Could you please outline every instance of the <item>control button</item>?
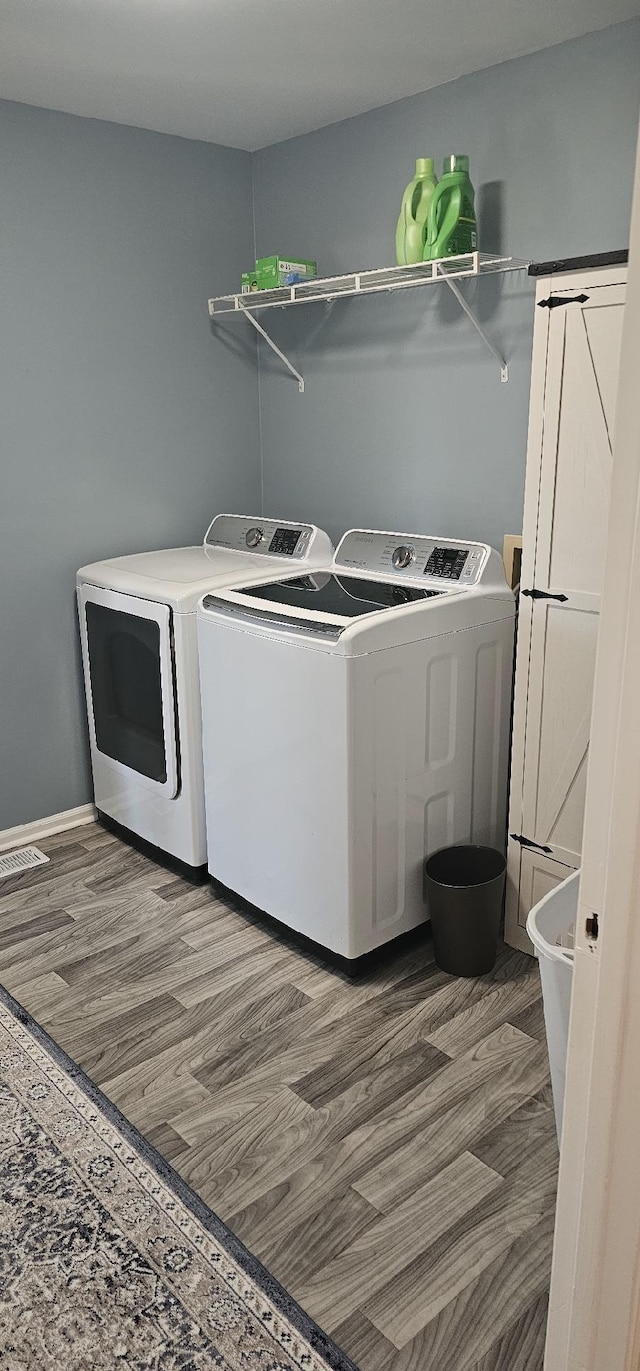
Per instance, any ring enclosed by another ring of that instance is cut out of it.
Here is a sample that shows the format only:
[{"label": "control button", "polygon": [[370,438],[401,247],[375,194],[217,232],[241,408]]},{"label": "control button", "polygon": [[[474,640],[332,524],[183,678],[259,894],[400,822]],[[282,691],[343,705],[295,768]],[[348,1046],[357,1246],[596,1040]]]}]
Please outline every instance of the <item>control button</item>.
[{"label": "control button", "polygon": [[392,564],[397,569],[407,568],[413,562],[415,554],[413,548],[407,545],[399,545],[394,551],[392,555]]},{"label": "control button", "polygon": [[298,529],[293,529],[278,527],[275,531],[269,546],[269,553],[282,556],[293,556],[302,537],[302,531]]},{"label": "control button", "polygon": [[257,527],[251,527],[246,534],[246,543],[249,548],[254,548],[260,545],[264,538],[264,534],[263,530]]},{"label": "control button", "polygon": [[468,550],[457,550],[453,548],[433,547],[423,574],[458,580],[468,556]]}]

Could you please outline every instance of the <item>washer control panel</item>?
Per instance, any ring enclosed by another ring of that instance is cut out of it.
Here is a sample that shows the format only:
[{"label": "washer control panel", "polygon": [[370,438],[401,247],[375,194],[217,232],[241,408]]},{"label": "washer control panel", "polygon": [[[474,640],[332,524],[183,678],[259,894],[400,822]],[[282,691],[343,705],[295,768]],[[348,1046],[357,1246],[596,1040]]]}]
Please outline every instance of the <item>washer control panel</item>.
[{"label": "washer control panel", "polygon": [[284,556],[294,556],[302,534],[302,530],[282,527],[278,527],[273,534],[269,546],[269,552],[275,555]]},{"label": "washer control panel", "polygon": [[453,580],[459,580],[463,572],[466,561],[469,555],[469,549],[436,546],[431,553],[423,573]]},{"label": "washer control panel", "polygon": [[378,532],[366,530],[352,530],[345,534],[337,548],[335,561],[338,566],[372,574],[391,575],[422,582],[423,577],[459,588],[465,588],[478,583],[491,551],[486,545],[449,539]]},{"label": "washer control panel", "polygon": [[205,546],[218,547],[297,560],[306,560],[315,530],[312,525],[297,525],[261,518],[222,514],[215,517],[205,535]]}]

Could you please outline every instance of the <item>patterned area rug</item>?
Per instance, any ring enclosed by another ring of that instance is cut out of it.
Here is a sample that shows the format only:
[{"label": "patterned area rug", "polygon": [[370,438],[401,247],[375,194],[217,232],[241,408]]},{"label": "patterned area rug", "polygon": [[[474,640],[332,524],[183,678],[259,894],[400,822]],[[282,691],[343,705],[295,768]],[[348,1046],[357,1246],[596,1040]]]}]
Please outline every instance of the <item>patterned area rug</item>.
[{"label": "patterned area rug", "polygon": [[109,1371],[125,1367],[137,1371],[324,1371],[356,1371],[352,1363],[328,1338],[51,1039],[7,993],[0,989],[0,1366],[9,1371]]}]

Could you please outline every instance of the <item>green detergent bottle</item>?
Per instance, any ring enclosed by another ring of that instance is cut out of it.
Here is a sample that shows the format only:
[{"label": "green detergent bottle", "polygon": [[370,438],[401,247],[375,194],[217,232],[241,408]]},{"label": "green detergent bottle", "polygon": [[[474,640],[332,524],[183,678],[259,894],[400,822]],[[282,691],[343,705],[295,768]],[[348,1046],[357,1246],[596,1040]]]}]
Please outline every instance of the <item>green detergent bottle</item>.
[{"label": "green detergent bottle", "polygon": [[423,260],[427,219],[430,201],[437,182],[432,158],[418,158],[416,162],[416,174],[405,190],[396,230],[396,259],[398,265],[416,264]]},{"label": "green detergent bottle", "polygon": [[430,199],[425,246],[423,256],[427,260],[471,253],[477,249],[477,227],[474,203],[474,189],[469,176],[469,160],[467,156],[453,155],[444,159],[443,176]]}]

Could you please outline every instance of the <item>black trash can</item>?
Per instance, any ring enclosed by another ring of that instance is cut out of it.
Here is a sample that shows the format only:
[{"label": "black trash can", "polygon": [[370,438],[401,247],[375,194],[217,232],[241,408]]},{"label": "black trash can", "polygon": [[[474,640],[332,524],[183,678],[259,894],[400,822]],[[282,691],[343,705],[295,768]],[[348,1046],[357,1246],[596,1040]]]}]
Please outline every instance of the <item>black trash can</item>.
[{"label": "black trash can", "polygon": [[428,858],[425,865],[425,882],[433,935],[436,962],[441,969],[455,976],[474,977],[489,973],[495,964],[505,879],[506,861],[501,852],[488,847],[473,845],[460,845],[441,849]]}]

